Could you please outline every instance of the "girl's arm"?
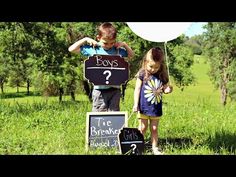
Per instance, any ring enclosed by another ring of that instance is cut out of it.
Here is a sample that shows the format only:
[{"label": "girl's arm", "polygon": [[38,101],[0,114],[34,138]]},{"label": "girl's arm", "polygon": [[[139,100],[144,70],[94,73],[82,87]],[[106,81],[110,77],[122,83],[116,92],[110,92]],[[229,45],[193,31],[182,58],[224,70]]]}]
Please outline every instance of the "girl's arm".
[{"label": "girl's arm", "polygon": [[134,100],[133,111],[136,112],[139,110],[138,106],[139,102],[140,92],[142,84],[142,81],[138,78],[137,77],[134,93]]}]

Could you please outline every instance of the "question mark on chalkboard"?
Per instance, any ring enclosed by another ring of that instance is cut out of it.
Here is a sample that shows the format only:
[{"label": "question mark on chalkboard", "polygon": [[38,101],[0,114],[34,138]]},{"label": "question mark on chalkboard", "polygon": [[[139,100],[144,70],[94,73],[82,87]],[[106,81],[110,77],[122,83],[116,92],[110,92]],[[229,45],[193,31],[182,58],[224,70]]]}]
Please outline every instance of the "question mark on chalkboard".
[{"label": "question mark on chalkboard", "polygon": [[109,84],[109,81],[108,81],[111,75],[111,71],[107,70],[106,70],[102,73],[106,75],[107,73],[108,75],[106,77],[106,84]]},{"label": "question mark on chalkboard", "polygon": [[132,152],[134,154],[135,154],[135,150],[137,147],[137,145],[135,144],[131,144],[131,147],[133,147]]}]

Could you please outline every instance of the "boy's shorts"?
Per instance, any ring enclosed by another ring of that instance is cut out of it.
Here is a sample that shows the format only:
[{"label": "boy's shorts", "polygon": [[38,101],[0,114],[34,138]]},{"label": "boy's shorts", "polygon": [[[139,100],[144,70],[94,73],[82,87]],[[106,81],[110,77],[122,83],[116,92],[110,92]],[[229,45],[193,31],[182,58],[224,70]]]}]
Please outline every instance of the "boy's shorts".
[{"label": "boy's shorts", "polygon": [[95,112],[99,112],[116,111],[120,111],[120,104],[121,90],[116,88],[109,88],[111,89],[106,89],[100,90],[94,89],[92,93],[93,105],[92,111]]},{"label": "boy's shorts", "polygon": [[141,114],[139,111],[137,114],[137,118],[140,119],[146,119],[155,120],[160,118],[160,117],[146,116],[148,115]]}]

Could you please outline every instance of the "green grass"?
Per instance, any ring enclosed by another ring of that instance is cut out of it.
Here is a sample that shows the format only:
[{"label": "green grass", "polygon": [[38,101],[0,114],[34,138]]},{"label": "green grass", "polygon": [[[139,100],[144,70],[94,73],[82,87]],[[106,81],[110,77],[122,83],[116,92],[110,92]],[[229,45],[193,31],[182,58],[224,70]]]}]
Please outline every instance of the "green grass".
[{"label": "green grass", "polygon": [[[25,95],[26,89],[20,87],[20,93],[15,93],[16,89],[7,88],[5,94],[0,96],[0,154],[73,154],[102,155],[119,154],[116,149],[100,149],[85,151],[86,113],[91,111],[92,104],[84,94],[76,95],[76,102],[72,102],[68,96],[63,96],[63,103],[58,103],[58,97],[51,97],[47,98],[32,94],[29,96]],[[220,99],[219,90],[214,89],[207,75],[209,67],[202,57],[196,56],[194,65],[192,69],[197,79],[196,84],[188,87],[183,91],[174,86],[174,92],[168,95],[164,95],[163,114],[159,126],[159,145],[167,155],[184,154],[202,154],[206,155],[217,154],[236,154],[236,132],[235,128],[236,122],[236,118],[235,103],[230,103],[223,107],[220,103]],[[129,122],[129,127],[138,127],[138,122],[135,114],[132,114],[133,96],[134,86],[135,80],[129,82],[124,101],[121,102],[121,111],[128,111],[130,117]],[[144,136],[147,144],[150,138],[150,131]],[[149,149],[144,153],[147,155],[151,154]]]}]

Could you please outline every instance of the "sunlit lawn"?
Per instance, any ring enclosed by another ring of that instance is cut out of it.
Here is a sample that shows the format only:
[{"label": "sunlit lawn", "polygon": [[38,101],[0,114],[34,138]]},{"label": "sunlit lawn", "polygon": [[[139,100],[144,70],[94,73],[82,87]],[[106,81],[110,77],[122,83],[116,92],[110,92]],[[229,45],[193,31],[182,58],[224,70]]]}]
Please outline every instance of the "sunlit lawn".
[{"label": "sunlit lawn", "polygon": [[[20,93],[16,93],[16,88],[5,87],[5,94],[0,96],[0,154],[119,154],[119,152],[113,149],[107,150],[102,149],[85,151],[86,113],[91,111],[92,105],[87,96],[81,93],[76,95],[76,102],[72,102],[69,96],[63,96],[63,103],[58,103],[58,97],[42,97],[37,94],[26,95],[26,88],[20,88]],[[159,145],[167,155],[178,154],[235,154],[236,150],[236,131],[235,127],[236,123],[236,116],[235,103],[228,102],[227,106],[223,107],[220,103],[220,98],[219,91],[214,88],[207,75],[209,67],[205,62],[203,58],[196,56],[195,60],[197,61],[192,68],[197,80],[196,84],[185,88],[183,92],[175,86],[172,94],[164,95],[163,116],[160,121],[159,130]],[[133,79],[129,84],[126,93],[125,99],[121,103],[121,111],[128,111],[129,115],[129,127],[138,127],[138,121],[135,114],[132,114],[133,97],[134,85],[135,81]],[[150,139],[150,132],[148,131],[145,137],[147,148],[145,152],[146,155],[151,154],[148,144]]]}]

